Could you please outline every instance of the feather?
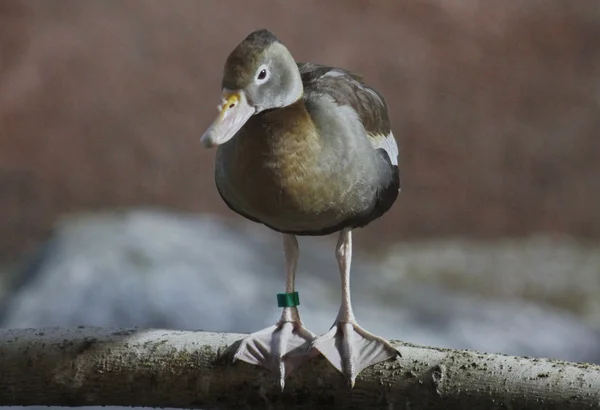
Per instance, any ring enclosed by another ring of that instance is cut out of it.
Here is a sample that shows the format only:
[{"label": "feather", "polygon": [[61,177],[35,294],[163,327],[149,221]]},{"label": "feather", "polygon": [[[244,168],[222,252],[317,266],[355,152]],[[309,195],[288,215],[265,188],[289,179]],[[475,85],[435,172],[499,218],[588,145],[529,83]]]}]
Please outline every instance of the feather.
[{"label": "feather", "polygon": [[390,161],[393,165],[398,165],[399,150],[391,129],[385,101],[377,91],[363,82],[362,76],[343,69],[310,63],[298,63],[298,67],[302,77],[305,93],[310,98],[312,94],[325,94],[329,96],[340,106],[349,106],[355,113],[365,129],[366,136],[374,149],[383,149],[389,157]]}]

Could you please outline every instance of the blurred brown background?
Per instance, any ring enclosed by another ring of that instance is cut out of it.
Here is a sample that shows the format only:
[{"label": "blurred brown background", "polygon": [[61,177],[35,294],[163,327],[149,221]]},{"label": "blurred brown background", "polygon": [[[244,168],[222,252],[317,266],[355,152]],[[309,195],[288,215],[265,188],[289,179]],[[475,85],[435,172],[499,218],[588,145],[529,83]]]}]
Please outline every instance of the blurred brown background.
[{"label": "blurred brown background", "polygon": [[357,242],[374,246],[403,238],[454,236],[486,237],[527,235],[538,232],[564,233],[583,238],[600,237],[600,137],[600,8],[595,0],[485,2],[474,0],[385,1],[163,0],[1,0],[0,11],[0,258],[12,259],[33,248],[45,236],[59,215],[73,211],[140,206],[154,206],[186,211],[218,213],[240,221],[223,205],[212,183],[214,151],[202,149],[198,139],[216,113],[223,61],[234,46],[255,28],[268,27],[287,45],[298,60],[342,66],[360,73],[387,98],[401,153],[402,195],[389,215],[357,234]]}]

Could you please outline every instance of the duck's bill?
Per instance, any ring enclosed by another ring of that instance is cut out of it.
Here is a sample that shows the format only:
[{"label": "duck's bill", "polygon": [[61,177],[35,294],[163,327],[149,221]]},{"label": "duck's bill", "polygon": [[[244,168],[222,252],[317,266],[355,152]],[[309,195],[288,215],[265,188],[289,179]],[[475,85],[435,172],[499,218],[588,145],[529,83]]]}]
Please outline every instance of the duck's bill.
[{"label": "duck's bill", "polygon": [[238,91],[234,92],[228,91],[223,91],[223,102],[218,108],[220,112],[217,118],[205,132],[201,138],[202,144],[206,147],[213,147],[224,143],[230,140],[242,127],[255,112],[255,108],[248,104],[247,100],[243,91]]}]

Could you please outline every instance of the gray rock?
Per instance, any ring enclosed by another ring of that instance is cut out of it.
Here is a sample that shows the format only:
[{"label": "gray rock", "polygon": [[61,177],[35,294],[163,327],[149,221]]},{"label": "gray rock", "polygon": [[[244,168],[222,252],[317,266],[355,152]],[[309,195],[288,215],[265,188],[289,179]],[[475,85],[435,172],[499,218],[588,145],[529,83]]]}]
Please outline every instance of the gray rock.
[{"label": "gray rock", "polygon": [[388,250],[381,263],[388,272],[398,272],[422,282],[444,283],[456,290],[472,293],[489,295],[501,299],[508,297],[518,297],[542,304],[551,305],[573,312],[590,324],[600,327],[600,242],[573,238],[562,235],[537,235],[521,238],[500,238],[484,241],[461,239],[433,239],[417,242],[396,244]]}]

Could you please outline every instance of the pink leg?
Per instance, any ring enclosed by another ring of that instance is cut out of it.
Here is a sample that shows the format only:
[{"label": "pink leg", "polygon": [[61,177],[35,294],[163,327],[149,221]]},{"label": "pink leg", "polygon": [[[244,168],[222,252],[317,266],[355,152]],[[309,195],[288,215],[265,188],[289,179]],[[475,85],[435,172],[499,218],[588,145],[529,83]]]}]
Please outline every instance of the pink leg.
[{"label": "pink leg", "polygon": [[[260,365],[277,373],[282,391],[285,384],[285,379],[292,371],[309,358],[313,357],[316,353],[307,349],[316,336],[302,325],[297,307],[284,307],[279,321],[275,325],[251,334],[242,341],[234,357],[234,361],[241,360],[254,365]],[[283,234],[283,238],[286,268],[286,293],[294,292],[295,273],[299,254],[298,242],[294,235]]]},{"label": "pink leg", "polygon": [[349,380],[350,386],[354,386],[357,375],[365,368],[385,360],[395,357],[400,354],[391,344],[384,339],[368,332],[358,325],[355,319],[351,303],[350,280],[350,270],[352,255],[352,244],[351,229],[341,231],[336,250],[336,255],[341,275],[342,299],[338,315],[333,325],[329,331],[315,339],[313,346],[323,354],[331,364],[337,368]]}]

